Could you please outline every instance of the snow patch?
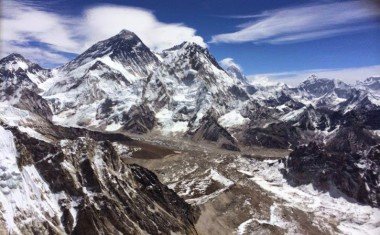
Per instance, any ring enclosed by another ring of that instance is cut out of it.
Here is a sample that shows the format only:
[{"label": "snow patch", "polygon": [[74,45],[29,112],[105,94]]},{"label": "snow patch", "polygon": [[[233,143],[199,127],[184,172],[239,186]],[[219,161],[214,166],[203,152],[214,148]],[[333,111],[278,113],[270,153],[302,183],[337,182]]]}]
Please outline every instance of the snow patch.
[{"label": "snow patch", "polygon": [[[58,221],[62,213],[55,195],[51,192],[47,183],[43,180],[34,166],[24,166],[21,170],[18,168],[17,159],[18,155],[15,144],[13,140],[13,134],[9,131],[0,126],[0,150],[1,154],[0,169],[0,176],[1,180],[0,187],[0,201],[3,215],[9,232],[14,233],[21,234],[19,227],[32,222],[31,217],[35,220],[45,221],[58,231],[62,231],[62,224],[58,227],[49,222],[53,220]],[[21,221],[16,223],[14,220]]]},{"label": "snow patch", "polygon": [[245,118],[240,114],[238,110],[235,109],[225,114],[218,119],[218,123],[222,126],[226,128],[231,127],[242,125],[248,122],[249,122],[250,119],[249,118]]},{"label": "snow patch", "polygon": [[173,118],[174,112],[165,108],[156,113],[156,117],[158,120],[158,122],[161,126],[161,130],[163,134],[167,135],[179,132],[186,132],[188,129],[188,122],[184,121],[174,121]]}]

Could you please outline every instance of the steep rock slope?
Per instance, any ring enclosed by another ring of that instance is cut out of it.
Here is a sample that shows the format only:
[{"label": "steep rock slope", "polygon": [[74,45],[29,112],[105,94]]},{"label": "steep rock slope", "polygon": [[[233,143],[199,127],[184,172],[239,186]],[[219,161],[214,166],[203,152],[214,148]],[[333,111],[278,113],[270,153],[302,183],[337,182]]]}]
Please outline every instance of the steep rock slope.
[{"label": "steep rock slope", "polygon": [[[197,217],[197,213],[172,191],[160,183],[153,173],[136,165],[128,165],[124,164],[114,148],[115,144],[106,140],[114,137],[83,131],[83,137],[77,136],[72,139],[62,139],[55,143],[49,143],[32,138],[14,128],[3,127],[0,127],[1,137],[0,147],[6,158],[1,161],[2,180],[1,189],[1,217],[5,221],[6,229],[14,233],[27,234],[46,231],[50,234],[66,233],[71,234],[100,234],[107,233],[141,234],[145,232],[152,234],[162,233],[167,234],[174,232],[196,234],[193,225]],[[93,137],[103,138],[97,140]]]}]

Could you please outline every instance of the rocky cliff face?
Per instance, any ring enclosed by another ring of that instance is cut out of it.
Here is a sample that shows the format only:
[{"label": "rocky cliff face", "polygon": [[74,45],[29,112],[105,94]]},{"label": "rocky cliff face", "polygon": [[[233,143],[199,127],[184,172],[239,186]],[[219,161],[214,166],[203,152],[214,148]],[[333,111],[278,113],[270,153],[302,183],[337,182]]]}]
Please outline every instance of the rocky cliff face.
[{"label": "rocky cliff face", "polygon": [[[61,139],[55,143],[49,143],[32,138],[14,128],[0,127],[1,137],[0,148],[6,159],[2,159],[1,166],[2,175],[1,196],[2,219],[5,224],[5,228],[12,233],[29,234],[44,231],[49,234],[111,234],[115,233],[130,234],[165,234],[176,233],[197,234],[193,226],[198,216],[197,210],[193,208],[171,190],[159,182],[155,174],[140,166],[125,164],[115,148],[118,144],[114,137],[87,131],[79,131],[80,136],[67,136],[67,139]],[[124,141],[124,149],[129,149]]]},{"label": "rocky cliff face", "polygon": [[225,149],[235,151],[239,151],[239,148],[235,139],[230,135],[228,131],[218,124],[217,120],[212,113],[209,113],[203,117],[200,121],[200,126],[192,132],[192,131],[187,132],[193,140],[198,141],[206,140],[218,143],[218,146]]}]

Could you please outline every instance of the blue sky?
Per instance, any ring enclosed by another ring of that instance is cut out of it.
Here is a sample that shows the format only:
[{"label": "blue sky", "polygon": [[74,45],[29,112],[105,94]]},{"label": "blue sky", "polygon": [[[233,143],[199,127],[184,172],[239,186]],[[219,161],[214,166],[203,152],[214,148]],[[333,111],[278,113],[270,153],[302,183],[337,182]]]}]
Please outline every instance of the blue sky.
[{"label": "blue sky", "polygon": [[61,0],[51,1],[3,1],[0,24],[1,56],[15,51],[48,67],[56,66],[65,62],[97,41],[107,38],[124,28],[135,31],[149,47],[157,51],[179,43],[184,40],[193,41],[207,47],[217,59],[231,58],[253,79],[262,77],[295,83],[312,73],[320,74],[324,76],[334,76],[349,81],[380,74],[380,9],[370,1],[333,1],[323,0],[319,1],[247,0],[216,0],[170,1],[166,0],[106,1],[65,1]]}]

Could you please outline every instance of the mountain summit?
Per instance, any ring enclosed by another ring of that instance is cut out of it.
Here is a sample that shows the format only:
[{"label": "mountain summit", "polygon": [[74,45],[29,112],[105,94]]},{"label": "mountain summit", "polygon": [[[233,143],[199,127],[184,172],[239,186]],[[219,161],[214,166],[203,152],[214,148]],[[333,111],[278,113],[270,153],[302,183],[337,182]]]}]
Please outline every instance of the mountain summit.
[{"label": "mountain summit", "polygon": [[122,30],[120,33],[106,40],[96,43],[87,50],[77,57],[74,60],[63,66],[62,70],[68,71],[73,70],[79,67],[97,60],[103,60],[120,63],[128,72],[135,76],[147,76],[152,69],[159,64],[159,60],[155,55],[141,40],[136,34],[127,30]]}]

